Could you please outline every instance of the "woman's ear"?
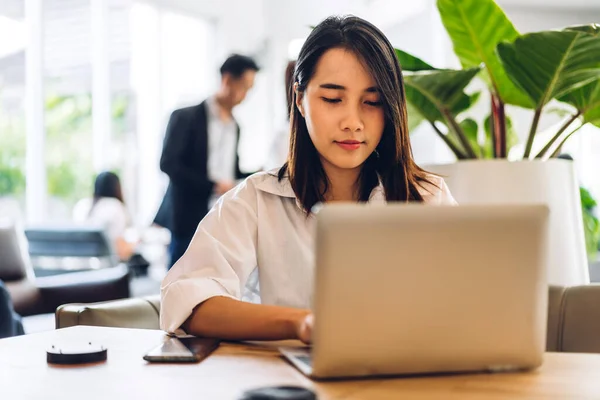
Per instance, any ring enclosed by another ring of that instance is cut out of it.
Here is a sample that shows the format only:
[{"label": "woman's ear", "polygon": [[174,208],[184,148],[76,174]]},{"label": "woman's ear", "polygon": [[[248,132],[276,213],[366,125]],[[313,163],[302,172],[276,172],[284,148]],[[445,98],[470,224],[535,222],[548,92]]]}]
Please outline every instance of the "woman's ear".
[{"label": "woman's ear", "polygon": [[293,88],[295,95],[295,104],[302,116],[305,117],[302,103],[304,91],[299,91],[299,86],[298,82],[294,82]]}]

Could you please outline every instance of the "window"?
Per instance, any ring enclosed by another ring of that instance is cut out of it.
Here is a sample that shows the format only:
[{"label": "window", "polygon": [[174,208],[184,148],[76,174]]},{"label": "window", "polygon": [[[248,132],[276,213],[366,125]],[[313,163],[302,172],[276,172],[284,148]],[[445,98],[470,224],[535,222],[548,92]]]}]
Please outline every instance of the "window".
[{"label": "window", "polygon": [[44,117],[46,134],[45,159],[48,199],[46,221],[70,221],[72,208],[79,199],[91,196],[94,172],[93,167],[92,105],[91,58],[90,54],[91,40],[91,20],[89,0],[75,0],[67,2],[56,0],[43,1],[43,58]]},{"label": "window", "polygon": [[[169,115],[174,109],[199,103],[216,89],[218,82],[218,69],[212,47],[214,40],[214,25],[205,19],[173,12],[142,2],[135,2],[131,8],[130,17],[131,46],[130,63],[132,104],[130,111],[131,123],[135,132],[135,147],[127,155],[135,160],[136,169],[132,183],[136,185],[135,196],[130,202],[135,204],[135,216],[138,223],[149,224],[155,215],[165,190],[167,181],[166,176],[159,170],[159,162],[165,130]],[[132,188],[123,187],[126,192]]]},{"label": "window", "polygon": [[24,97],[25,97],[24,75],[25,63],[25,30],[23,16],[23,1],[13,1],[0,11],[0,37],[6,38],[10,36],[11,40],[0,40],[0,217],[9,216],[20,219],[25,207],[25,162],[26,142]]}]

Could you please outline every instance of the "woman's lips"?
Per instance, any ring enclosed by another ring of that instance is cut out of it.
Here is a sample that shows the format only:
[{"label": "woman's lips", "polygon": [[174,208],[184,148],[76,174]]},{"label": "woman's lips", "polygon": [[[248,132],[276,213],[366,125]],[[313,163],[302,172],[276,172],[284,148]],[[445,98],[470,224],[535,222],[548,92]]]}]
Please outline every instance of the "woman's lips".
[{"label": "woman's lips", "polygon": [[344,141],[335,141],[334,143],[346,150],[355,150],[359,148],[362,143],[358,141],[354,140],[346,140]]}]

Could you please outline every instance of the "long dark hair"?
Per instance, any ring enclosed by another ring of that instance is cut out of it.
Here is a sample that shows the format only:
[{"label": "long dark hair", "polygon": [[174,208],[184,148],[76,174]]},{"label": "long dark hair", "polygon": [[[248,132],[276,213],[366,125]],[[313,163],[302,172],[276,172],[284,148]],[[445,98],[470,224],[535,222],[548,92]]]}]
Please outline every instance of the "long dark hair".
[{"label": "long dark hair", "polygon": [[[417,187],[424,182],[432,183],[427,177],[428,173],[416,165],[413,159],[409,138],[405,93],[402,72],[393,47],[381,31],[369,22],[354,16],[347,17],[329,17],[314,28],[302,47],[296,63],[294,80],[298,85],[298,92],[304,92],[314,73],[317,63],[323,54],[330,49],[341,48],[351,51],[361,60],[372,75],[380,92],[381,101],[384,108],[385,124],[381,140],[373,154],[362,165],[358,185],[360,202],[367,202],[372,191],[381,181],[387,201],[421,202],[423,199]],[[290,116],[290,147],[287,161],[279,171],[279,181],[287,175],[295,193],[307,214],[316,203],[325,201],[329,183],[318,153],[309,136],[305,120],[295,105]],[[297,95],[293,93],[294,103]]]},{"label": "long dark hair", "polygon": [[286,95],[287,113],[288,119],[290,118],[290,114],[294,105],[293,101],[294,99],[293,95],[294,73],[296,61],[289,61],[286,67],[284,77],[284,82],[286,91]]},{"label": "long dark hair", "polygon": [[113,172],[106,171],[99,173],[95,180],[94,187],[93,201],[92,206],[90,212],[101,198],[114,198],[118,200],[122,203],[124,203],[121,185],[119,177]]}]

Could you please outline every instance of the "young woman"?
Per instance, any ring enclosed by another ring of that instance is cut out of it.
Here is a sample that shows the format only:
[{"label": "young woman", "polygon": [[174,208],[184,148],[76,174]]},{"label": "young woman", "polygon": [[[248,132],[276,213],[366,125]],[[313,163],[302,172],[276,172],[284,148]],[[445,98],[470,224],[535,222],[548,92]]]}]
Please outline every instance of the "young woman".
[{"label": "young woman", "polygon": [[420,169],[413,161],[407,127],[406,105],[401,71],[392,46],[381,31],[368,22],[356,17],[331,17],[319,24],[308,37],[299,55],[294,76],[294,109],[291,116],[291,139],[288,161],[280,170],[255,174],[224,196],[201,222],[186,253],[164,279],[161,290],[161,328],[170,332],[183,328],[187,333],[233,340],[264,340],[297,339],[310,343],[312,317],[308,308],[312,294],[314,219],[310,209],[319,202],[424,202],[432,204],[455,204],[443,180]]},{"label": "young woman", "polygon": [[107,237],[111,240],[120,259],[126,262],[131,257],[135,249],[135,245],[125,240],[124,237],[125,232],[130,223],[129,215],[124,203],[121,185],[119,177],[115,173],[109,172],[101,172],[95,179],[93,198],[82,199],[76,205],[73,212],[73,217],[75,222],[88,225],[96,225],[101,227],[105,230]]}]

